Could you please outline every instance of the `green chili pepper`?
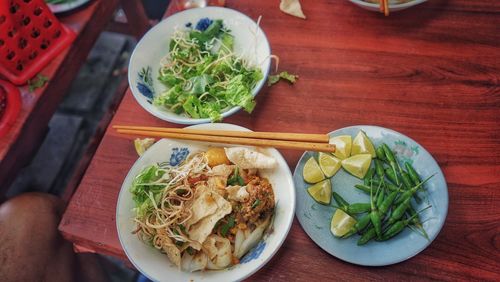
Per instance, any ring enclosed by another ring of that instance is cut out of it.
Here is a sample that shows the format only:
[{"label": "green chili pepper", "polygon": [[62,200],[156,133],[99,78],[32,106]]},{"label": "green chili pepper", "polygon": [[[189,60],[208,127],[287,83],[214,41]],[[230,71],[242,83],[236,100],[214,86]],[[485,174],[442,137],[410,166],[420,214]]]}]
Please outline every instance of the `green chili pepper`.
[{"label": "green chili pepper", "polygon": [[370,203],[355,203],[347,206],[347,208],[345,211],[346,213],[351,214],[356,214],[368,212],[371,210],[371,206]]},{"label": "green chili pepper", "polygon": [[[395,185],[388,181],[385,181],[385,179],[383,184],[388,190],[393,191],[399,191],[400,189]],[[381,181],[377,179],[372,179],[371,183],[375,186],[376,186],[380,185]]]},{"label": "green chili pepper", "polygon": [[376,232],[375,228],[371,228],[364,234],[360,238],[357,243],[357,245],[363,245],[367,243],[371,240],[377,235]]},{"label": "green chili pepper", "polygon": [[369,214],[366,214],[357,221],[354,225],[342,238],[346,238],[356,233],[360,232],[364,229],[369,225],[371,221],[370,216]]},{"label": "green chili pepper", "polygon": [[370,186],[370,180],[372,179],[375,172],[375,168],[373,167],[371,167],[368,171],[363,180],[364,180],[364,184],[368,186],[369,184]]},{"label": "green chili pepper", "polygon": [[349,203],[344,199],[337,193],[335,192],[333,192],[332,195],[334,199],[339,206],[344,208],[350,205],[349,204]]},{"label": "green chili pepper", "polygon": [[377,175],[381,178],[379,179],[384,179],[384,169],[382,164],[380,160],[376,159],[374,160],[375,162],[375,167]]},{"label": "green chili pepper", "polygon": [[377,158],[383,161],[387,160],[385,156],[385,154],[384,150],[380,145],[378,148],[377,146],[376,152]]},{"label": "green chili pepper", "polygon": [[[388,228],[384,233],[381,239],[383,241],[387,240],[393,237],[401,232],[418,214],[418,213],[415,213],[414,215],[404,220],[398,220],[392,223],[394,224]],[[429,206],[418,212],[419,213],[427,209],[431,207],[432,206]]]},{"label": "green chili pepper", "polygon": [[422,231],[422,235],[428,240],[430,240],[428,235],[424,228],[423,227],[422,222],[421,222],[418,214],[415,210],[411,204],[408,206],[407,213],[410,219],[411,217],[411,223],[417,227],[418,229]]},{"label": "green chili pepper", "polygon": [[[400,184],[397,173],[396,167],[398,167],[398,165],[393,153],[387,144],[383,143],[382,146],[382,147],[384,150],[385,155],[390,164],[391,167],[394,173],[395,181],[394,181],[396,185],[398,185]],[[387,174],[387,171],[386,172]]]},{"label": "green chili pepper", "polygon": [[405,162],[405,166],[407,170],[410,177],[416,186],[417,185],[421,182],[421,180],[419,176],[411,164],[407,162]]},{"label": "green chili pepper", "polygon": [[410,204],[410,202],[411,198],[407,198],[404,202],[400,203],[392,212],[388,222],[390,224],[392,224],[398,220],[404,215]]},{"label": "green chili pepper", "polygon": [[354,187],[368,194],[371,192],[371,188],[367,186],[361,184],[358,184],[354,185]]},{"label": "green chili pepper", "polygon": [[378,209],[379,209],[379,208],[383,201],[385,196],[385,192],[382,186],[380,193],[379,191],[377,198],[376,199],[376,205]]},{"label": "green chili pepper", "polygon": [[398,180],[396,174],[397,174],[392,168],[388,168],[386,169],[385,170],[385,174],[390,181],[394,183],[399,183],[397,182]]},{"label": "green chili pepper", "polygon": [[407,199],[409,199],[413,196],[414,196],[418,189],[434,176],[434,174],[430,176],[429,177],[419,184],[415,186],[409,190],[407,190],[401,194],[399,198],[395,201],[396,204],[400,204],[401,203]]},{"label": "green chili pepper", "polygon": [[[403,186],[407,189],[411,189],[414,185],[413,185],[411,180],[409,176],[406,172],[402,170],[400,173],[401,173],[401,177],[403,184]],[[416,185],[418,184],[414,184]]]},{"label": "green chili pepper", "polygon": [[345,206],[339,206],[331,205],[332,207],[340,209],[347,213],[347,214],[352,215],[363,213],[365,213],[371,211],[371,207],[370,203],[355,203]]},{"label": "green chili pepper", "polygon": [[[370,203],[371,207],[370,218],[373,225],[375,229],[377,237],[381,239],[382,233],[382,223],[380,214],[377,207],[375,203],[375,200],[373,196],[373,190],[372,188],[370,195]],[[379,185],[377,191],[377,195],[376,193],[375,198],[382,190]]]},{"label": "green chili pepper", "polygon": [[394,200],[397,196],[399,192],[397,191],[392,191],[384,200],[380,206],[379,207],[379,211],[381,215],[381,216],[385,216],[389,210]]}]

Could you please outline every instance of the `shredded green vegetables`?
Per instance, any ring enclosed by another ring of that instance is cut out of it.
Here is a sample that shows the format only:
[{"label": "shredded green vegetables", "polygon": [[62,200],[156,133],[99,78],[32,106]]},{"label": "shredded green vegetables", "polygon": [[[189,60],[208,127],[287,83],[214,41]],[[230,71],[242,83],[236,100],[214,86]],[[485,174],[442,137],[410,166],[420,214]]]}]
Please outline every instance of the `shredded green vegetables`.
[{"label": "shredded green vegetables", "polygon": [[178,114],[185,114],[193,118],[209,118],[213,121],[218,121],[222,119],[221,113],[235,106],[240,106],[249,113],[255,108],[255,101],[252,94],[252,90],[259,81],[263,79],[263,75],[260,69],[252,66],[233,52],[234,38],[224,26],[222,20],[214,20],[206,30],[200,31],[195,29],[176,31],[170,41],[168,54],[161,62],[162,66],[158,78],[168,89],[162,93],[154,97],[153,104],[158,107],[163,107],[173,111]]}]

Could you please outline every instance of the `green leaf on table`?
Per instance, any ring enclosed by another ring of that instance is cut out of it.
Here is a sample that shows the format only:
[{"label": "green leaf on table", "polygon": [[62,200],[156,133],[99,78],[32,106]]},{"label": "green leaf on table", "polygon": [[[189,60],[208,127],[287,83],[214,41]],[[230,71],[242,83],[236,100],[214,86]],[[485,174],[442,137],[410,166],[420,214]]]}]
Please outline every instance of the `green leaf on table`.
[{"label": "green leaf on table", "polygon": [[281,80],[281,79],[284,80],[288,81],[290,84],[294,84],[298,78],[299,77],[298,75],[290,74],[287,71],[283,71],[278,74],[274,75],[270,75],[268,78],[268,86],[271,86],[275,84]]},{"label": "green leaf on table", "polygon": [[28,81],[29,92],[31,92],[35,91],[35,90],[43,87],[49,80],[49,78],[41,74],[38,74],[36,78],[29,80]]}]

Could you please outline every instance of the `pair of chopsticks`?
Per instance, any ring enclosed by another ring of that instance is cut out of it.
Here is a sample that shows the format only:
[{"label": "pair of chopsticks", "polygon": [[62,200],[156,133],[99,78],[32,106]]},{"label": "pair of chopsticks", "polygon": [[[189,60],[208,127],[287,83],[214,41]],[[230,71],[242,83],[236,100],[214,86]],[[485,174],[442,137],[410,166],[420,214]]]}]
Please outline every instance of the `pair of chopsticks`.
[{"label": "pair of chopsticks", "polygon": [[380,7],[380,11],[382,14],[383,12],[385,16],[388,16],[389,14],[389,5],[388,1],[390,0],[380,0],[379,2],[380,4],[379,9]]},{"label": "pair of chopsticks", "polygon": [[273,147],[283,149],[291,149],[315,151],[328,152],[335,152],[335,146],[329,143],[329,136],[325,134],[282,133],[278,132],[254,132],[236,131],[214,130],[204,130],[180,128],[170,128],[120,125],[114,125],[113,127],[118,133],[123,134],[144,136],[188,140],[210,142],[232,144],[268,147]]}]

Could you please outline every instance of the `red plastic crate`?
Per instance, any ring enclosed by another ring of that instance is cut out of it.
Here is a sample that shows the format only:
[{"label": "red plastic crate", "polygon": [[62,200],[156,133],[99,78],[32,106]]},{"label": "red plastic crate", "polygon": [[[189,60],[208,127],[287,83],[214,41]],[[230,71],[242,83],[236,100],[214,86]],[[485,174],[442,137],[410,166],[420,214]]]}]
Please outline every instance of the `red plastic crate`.
[{"label": "red plastic crate", "polygon": [[19,89],[10,83],[4,80],[0,80],[0,137],[1,139],[9,130],[15,122],[20,112],[22,102],[20,93]]},{"label": "red plastic crate", "polygon": [[52,13],[43,0],[0,0],[0,74],[15,84],[20,85],[25,84],[29,79],[33,77],[56,56],[74,40],[75,36],[74,32],[62,25]]}]

